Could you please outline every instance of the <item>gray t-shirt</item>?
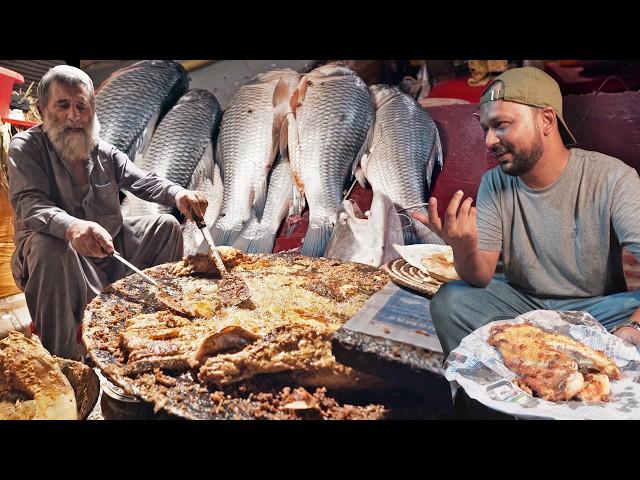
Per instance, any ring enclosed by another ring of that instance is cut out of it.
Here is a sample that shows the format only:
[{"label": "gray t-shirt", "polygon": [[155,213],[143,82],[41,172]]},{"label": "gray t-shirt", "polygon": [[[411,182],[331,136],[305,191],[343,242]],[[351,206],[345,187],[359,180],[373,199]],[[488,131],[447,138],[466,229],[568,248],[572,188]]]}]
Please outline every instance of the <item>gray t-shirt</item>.
[{"label": "gray t-shirt", "polygon": [[640,178],[636,170],[617,159],[600,153],[571,148],[567,167],[553,184],[542,189],[530,189],[520,178],[504,174],[498,166],[483,175],[477,198],[479,249],[491,251],[502,251],[506,279],[532,295],[551,298],[600,296],[626,290],[621,257],[622,246],[626,248],[640,260]]}]

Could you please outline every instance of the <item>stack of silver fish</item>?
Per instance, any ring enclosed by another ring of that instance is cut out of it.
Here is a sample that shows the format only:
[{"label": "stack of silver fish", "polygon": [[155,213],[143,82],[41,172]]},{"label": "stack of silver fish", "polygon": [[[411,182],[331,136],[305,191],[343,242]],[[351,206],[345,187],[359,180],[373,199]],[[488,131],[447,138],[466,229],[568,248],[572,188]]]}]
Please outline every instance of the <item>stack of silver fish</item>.
[{"label": "stack of silver fish", "polygon": [[[391,238],[396,243],[444,243],[432,232],[409,218],[412,211],[426,212],[424,205],[435,165],[443,160],[437,128],[429,114],[412,98],[390,85],[367,86],[353,70],[335,63],[321,66],[304,75],[288,69],[262,72],[237,91],[223,115],[215,95],[203,89],[188,90],[188,75],[182,66],[172,61],[142,61],[113,73],[96,92],[96,107],[104,139],[123,151],[144,169],[191,189],[203,191],[210,202],[205,219],[216,245],[230,245],[250,253],[271,253],[283,219],[300,218],[308,206],[309,224],[300,254],[312,256],[324,256],[380,265],[389,255]],[[363,186],[370,185],[374,193],[371,211],[364,214],[345,197],[354,176]],[[126,193],[122,206],[125,216],[169,212],[170,208],[146,202]],[[202,236],[192,221],[184,224],[185,254],[206,250]]]}]

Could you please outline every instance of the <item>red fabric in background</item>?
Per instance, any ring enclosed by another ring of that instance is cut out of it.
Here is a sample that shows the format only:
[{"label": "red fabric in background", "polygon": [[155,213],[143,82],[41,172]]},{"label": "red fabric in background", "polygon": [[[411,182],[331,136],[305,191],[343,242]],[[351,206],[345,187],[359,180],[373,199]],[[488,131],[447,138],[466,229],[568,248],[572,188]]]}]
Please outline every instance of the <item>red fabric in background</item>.
[{"label": "red fabric in background", "polygon": [[477,104],[486,85],[476,86],[469,86],[468,83],[469,76],[447,80],[442,81],[434,85],[429,92],[428,98],[455,98],[470,101],[468,102]]},{"label": "red fabric in background", "polygon": [[636,90],[640,89],[640,68],[628,68],[617,72],[597,74],[585,74],[584,67],[580,65],[574,66],[563,66],[558,62],[547,62],[545,65],[545,71],[558,82],[560,88],[563,95],[576,94],[585,94],[595,92],[602,86],[601,91],[610,93],[623,92],[627,90],[623,84],[616,79],[612,79],[603,84],[608,77],[615,76],[621,78],[625,83],[629,90]]},{"label": "red fabric in background", "polygon": [[444,155],[444,165],[442,170],[435,179],[431,195],[438,199],[438,214],[442,217],[454,193],[458,190],[463,190],[465,197],[470,196],[475,200],[482,175],[489,169],[497,165],[497,161],[489,155],[484,143],[484,135],[478,119],[474,113],[478,112],[478,105],[471,104],[467,105],[453,105],[426,108],[432,116],[438,127]]}]

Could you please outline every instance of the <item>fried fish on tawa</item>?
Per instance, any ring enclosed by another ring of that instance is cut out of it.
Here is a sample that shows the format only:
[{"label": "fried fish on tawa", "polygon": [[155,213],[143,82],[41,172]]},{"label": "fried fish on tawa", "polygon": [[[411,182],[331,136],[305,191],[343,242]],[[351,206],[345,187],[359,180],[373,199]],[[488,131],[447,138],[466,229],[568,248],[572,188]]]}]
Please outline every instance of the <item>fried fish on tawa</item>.
[{"label": "fried fish on tawa", "polygon": [[[213,411],[199,411],[211,402],[202,400],[202,392],[217,384],[199,381],[191,368],[200,368],[209,359],[240,352],[251,347],[278,327],[304,325],[335,331],[357,312],[368,298],[387,283],[389,277],[379,269],[354,263],[289,255],[247,255],[233,249],[219,248],[226,267],[244,279],[252,293],[252,302],[220,308],[207,318],[188,319],[166,312],[157,311],[161,303],[140,305],[135,295],[126,295],[133,287],[128,278],[118,281],[88,305],[83,335],[92,358],[114,382],[129,392],[188,418],[212,418]],[[303,361],[300,368],[279,373],[255,375],[250,380],[262,384],[269,377],[281,377],[277,384],[361,389],[370,384],[363,375],[333,360],[326,369],[306,370]],[[204,256],[199,264],[190,259],[148,269],[149,274],[182,290],[184,295],[206,295],[218,276]],[[178,380],[175,386],[169,387],[167,382],[156,383],[156,368]],[[234,411],[250,411],[246,399],[238,398],[232,402]],[[163,315],[182,318],[168,322],[159,320]],[[248,380],[228,384],[243,386]],[[330,344],[323,344],[323,348],[330,348]]]},{"label": "fried fish on tawa", "polygon": [[77,420],[78,414],[75,393],[69,381],[62,372],[55,360],[41,344],[36,337],[28,338],[18,332],[9,332],[8,336],[0,341],[0,419],[52,419]]},{"label": "fried fish on tawa", "polygon": [[[517,325],[495,325],[487,342],[499,350],[507,367],[519,375],[517,384],[526,386],[525,390],[536,393],[545,399],[550,401],[569,400],[575,397],[588,401],[607,401],[609,392],[608,378],[619,379],[621,374],[619,368],[601,352],[595,350],[566,336],[546,331],[528,322]],[[601,375],[607,377],[606,382]]]},{"label": "fried fish on tawa", "polygon": [[86,419],[94,408],[100,394],[100,381],[93,369],[81,362],[71,360],[53,356],[55,361],[62,372],[69,381],[74,391],[78,409],[78,419]]},{"label": "fried fish on tawa", "polygon": [[238,382],[262,374],[289,372],[296,374],[301,384],[314,385],[320,384],[328,387],[339,388],[355,384],[360,380],[365,383],[368,376],[357,372],[336,362],[331,350],[330,342],[333,331],[323,327],[301,324],[279,326],[265,336],[236,353],[218,355],[208,358],[200,370],[199,379],[204,382],[222,385]]},{"label": "fried fish on tawa", "polygon": [[[220,278],[215,283],[217,291],[206,299],[200,299],[195,301],[187,296],[172,298],[162,294],[161,301],[167,305],[169,309],[179,314],[185,314],[190,317],[209,317],[217,310],[222,307],[228,307],[238,305],[251,299],[251,292],[242,278],[231,271],[222,276],[212,258],[208,254],[199,254],[191,256],[187,256],[170,270],[175,276],[182,277],[198,274],[214,274]],[[231,268],[243,259],[243,253],[227,247],[221,249],[221,257],[226,268]],[[176,302],[183,311],[176,309]]]},{"label": "fried fish on tawa", "polygon": [[126,374],[131,375],[159,368],[174,370],[184,370],[189,368],[190,360],[198,349],[203,339],[216,331],[215,325],[195,323],[183,317],[166,312],[139,314],[125,321],[125,327],[120,333],[120,344],[127,357]]}]

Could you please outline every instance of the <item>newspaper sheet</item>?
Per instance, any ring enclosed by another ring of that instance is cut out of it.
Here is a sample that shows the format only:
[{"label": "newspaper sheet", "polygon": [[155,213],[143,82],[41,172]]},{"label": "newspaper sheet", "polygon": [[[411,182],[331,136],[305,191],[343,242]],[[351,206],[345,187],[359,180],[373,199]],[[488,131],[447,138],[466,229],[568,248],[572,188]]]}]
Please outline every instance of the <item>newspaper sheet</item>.
[{"label": "newspaper sheet", "polygon": [[[640,349],[611,334],[594,318],[586,312],[560,312],[548,310],[536,310],[519,316],[514,319],[492,322],[480,328],[464,338],[459,346],[450,354],[445,363],[445,378],[450,381],[454,392],[460,385],[470,397],[493,409],[521,418],[532,419],[640,419]],[[622,372],[622,379],[610,381],[611,392],[608,402],[586,402],[577,400],[553,402],[529,395],[512,382],[517,375],[506,367],[499,352],[487,343],[493,324],[519,324],[526,321],[553,332],[566,335],[604,353],[616,363]]]}]

